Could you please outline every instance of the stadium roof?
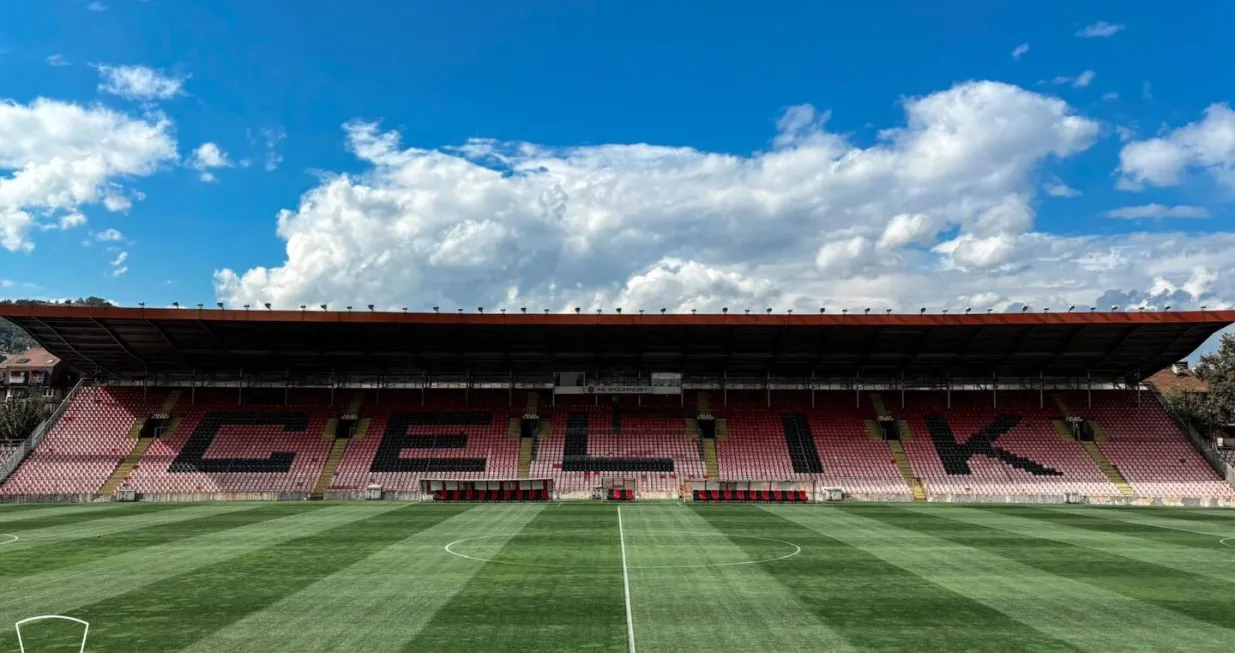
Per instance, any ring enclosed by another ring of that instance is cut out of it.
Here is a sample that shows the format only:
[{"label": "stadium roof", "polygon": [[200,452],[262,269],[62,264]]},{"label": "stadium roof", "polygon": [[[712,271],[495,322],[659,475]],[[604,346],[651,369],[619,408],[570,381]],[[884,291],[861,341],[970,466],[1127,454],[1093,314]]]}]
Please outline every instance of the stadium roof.
[{"label": "stadium roof", "polygon": [[160,373],[333,374],[348,376],[433,374],[487,376],[535,374],[557,371],[677,371],[706,374],[841,377],[991,377],[1080,376],[1142,378],[1189,355],[1212,334],[1235,321],[1235,311],[959,314],[703,314],[697,315],[629,314],[417,313],[123,308],[58,305],[2,305],[0,315],[26,329],[42,346],[82,372],[127,375]]}]

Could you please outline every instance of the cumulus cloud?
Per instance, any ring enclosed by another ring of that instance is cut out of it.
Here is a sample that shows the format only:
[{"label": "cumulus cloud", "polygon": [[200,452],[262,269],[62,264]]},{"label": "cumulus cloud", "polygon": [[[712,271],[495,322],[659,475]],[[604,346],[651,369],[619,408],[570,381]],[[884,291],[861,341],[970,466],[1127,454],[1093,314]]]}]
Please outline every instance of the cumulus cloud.
[{"label": "cumulus cloud", "polygon": [[100,75],[99,92],[115,95],[126,99],[146,102],[170,99],[182,94],[185,78],[172,75],[144,66],[115,66],[99,64],[95,66]]},{"label": "cumulus cloud", "polygon": [[1015,48],[1012,52],[1011,55],[1014,60],[1018,60],[1020,58],[1024,55],[1028,53],[1029,49],[1029,43],[1023,43]]},{"label": "cumulus cloud", "polygon": [[49,65],[55,67],[61,67],[70,66],[71,64],[64,55],[58,53],[52,54],[45,58],[45,62]]},{"label": "cumulus cloud", "polygon": [[101,107],[86,108],[79,105],[39,98],[28,105],[0,101],[0,171],[7,171],[8,176],[0,176],[0,245],[11,251],[31,251],[35,245],[28,237],[32,230],[44,224],[58,224],[61,216],[78,212],[81,207],[111,200],[109,210],[122,204],[123,182],[135,177],[150,175],[177,156],[171,123],[160,118],[135,118]]},{"label": "cumulus cloud", "polygon": [[1161,186],[1174,186],[1181,183],[1185,172],[1192,169],[1205,171],[1217,182],[1230,188],[1235,188],[1235,113],[1227,104],[1213,104],[1207,108],[1203,119],[1168,132],[1159,137],[1127,143],[1120,152],[1119,187],[1128,190],[1138,190],[1146,185]]},{"label": "cumulus cloud", "polygon": [[1202,207],[1182,205],[1169,207],[1159,204],[1148,204],[1148,205],[1124,207],[1108,211],[1106,215],[1111,218],[1128,219],[1145,219],[1178,218],[1189,219],[1208,218],[1210,214],[1208,210]]},{"label": "cumulus cloud", "polygon": [[200,172],[199,176],[202,181],[211,182],[215,181],[216,177],[210,170],[215,169],[229,167],[233,165],[225,152],[220,149],[218,145],[212,142],[206,142],[194,150],[187,166]]},{"label": "cumulus cloud", "polygon": [[110,261],[110,268],[109,276],[118,277],[123,275],[128,272],[128,268],[125,264],[129,256],[128,251],[119,251],[115,258]]},{"label": "cumulus cloud", "polygon": [[1105,21],[1098,22],[1087,26],[1077,31],[1075,36],[1082,38],[1101,38],[1113,36],[1127,27],[1122,24],[1112,24]]},{"label": "cumulus cloud", "polygon": [[475,306],[518,302],[557,309],[575,306],[715,309],[773,302],[785,307],[854,302],[904,303],[969,301],[980,296],[994,304],[1016,294],[1095,295],[1107,288],[1097,279],[1062,279],[1060,261],[1074,261],[1090,246],[1089,241],[1056,239],[1033,232],[1035,179],[1042,164],[1086,150],[1098,135],[1099,123],[1076,114],[1065,101],[996,82],[973,82],[903,102],[904,123],[881,131],[876,143],[864,147],[826,129],[828,113],[808,106],[790,107],[778,122],[771,150],[743,156],[645,144],[553,148],[526,142],[471,141],[454,149],[432,150],[401,145],[399,135],[368,122],[350,122],[344,129],[346,146],[366,167],[357,174],[330,174],[277,217],[277,234],[286,244],[286,259],[277,266],[215,272],[216,295],[229,303],[422,305]]}]

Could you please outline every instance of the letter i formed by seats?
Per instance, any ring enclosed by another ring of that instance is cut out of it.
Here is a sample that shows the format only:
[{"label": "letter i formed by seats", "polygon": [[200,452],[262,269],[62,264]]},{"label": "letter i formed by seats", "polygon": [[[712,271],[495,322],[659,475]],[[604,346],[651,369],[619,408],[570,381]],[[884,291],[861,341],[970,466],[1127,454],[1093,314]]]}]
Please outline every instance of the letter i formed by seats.
[{"label": "letter i formed by seats", "polygon": [[[89,623],[80,619],[63,615],[42,615],[24,619],[15,623],[20,653],[52,653],[65,650],[63,642],[69,638],[80,653],[84,653],[89,632]],[[63,627],[51,627],[33,628],[29,626],[39,622],[54,622]],[[49,642],[56,648],[49,648]],[[80,641],[76,638],[80,631]]]}]

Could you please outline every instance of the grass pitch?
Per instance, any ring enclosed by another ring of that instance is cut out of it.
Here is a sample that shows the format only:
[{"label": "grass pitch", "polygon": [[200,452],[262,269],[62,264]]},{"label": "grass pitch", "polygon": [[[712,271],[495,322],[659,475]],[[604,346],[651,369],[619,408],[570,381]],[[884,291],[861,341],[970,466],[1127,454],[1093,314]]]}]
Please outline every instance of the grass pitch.
[{"label": "grass pitch", "polygon": [[[637,504],[617,505],[412,505],[389,503],[132,504],[0,507],[0,651],[19,651],[13,623],[35,615],[64,614],[90,622],[86,652],[394,652],[561,651],[629,652],[631,631],[637,652],[750,651],[1095,651],[1220,651],[1235,647],[1235,513],[1203,510],[1004,506],[862,505],[793,506]],[[27,653],[77,651],[82,631],[75,623],[43,621],[21,629]]]}]

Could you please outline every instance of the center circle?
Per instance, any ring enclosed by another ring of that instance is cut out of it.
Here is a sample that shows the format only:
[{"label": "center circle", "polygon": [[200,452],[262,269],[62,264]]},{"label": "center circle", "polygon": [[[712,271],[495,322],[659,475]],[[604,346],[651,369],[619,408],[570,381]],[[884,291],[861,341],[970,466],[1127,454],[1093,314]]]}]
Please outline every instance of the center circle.
[{"label": "center circle", "polygon": [[[664,530],[627,530],[623,532],[629,569],[680,569],[747,565],[784,560],[802,553],[801,547],[791,542],[770,537],[706,532]],[[451,555],[480,562],[519,566],[579,570],[621,570],[621,563],[597,564],[596,558],[609,555],[606,545],[615,533],[611,530],[571,530],[489,534],[457,540],[444,546],[444,550]],[[677,559],[686,554],[702,557],[707,561],[690,564],[663,564],[655,561]],[[717,538],[748,542],[748,547],[733,546],[722,548],[708,546],[708,541]],[[560,556],[556,562],[541,562],[541,554],[545,545],[556,545]],[[510,538],[505,542],[494,542],[498,538]]]}]

